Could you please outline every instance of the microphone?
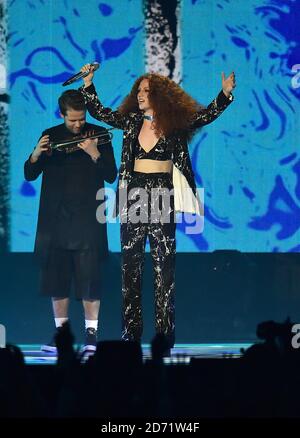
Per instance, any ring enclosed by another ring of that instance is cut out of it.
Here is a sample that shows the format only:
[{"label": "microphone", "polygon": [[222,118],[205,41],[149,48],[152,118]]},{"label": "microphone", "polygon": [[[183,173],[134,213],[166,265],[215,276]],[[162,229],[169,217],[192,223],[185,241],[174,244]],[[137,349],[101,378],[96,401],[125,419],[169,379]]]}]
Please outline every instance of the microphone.
[{"label": "microphone", "polygon": [[62,84],[62,86],[66,86],[71,84],[76,81],[87,76],[91,71],[96,71],[100,66],[101,65],[97,62],[94,62],[90,64],[90,70],[87,72],[80,72],[72,76],[66,81]]}]

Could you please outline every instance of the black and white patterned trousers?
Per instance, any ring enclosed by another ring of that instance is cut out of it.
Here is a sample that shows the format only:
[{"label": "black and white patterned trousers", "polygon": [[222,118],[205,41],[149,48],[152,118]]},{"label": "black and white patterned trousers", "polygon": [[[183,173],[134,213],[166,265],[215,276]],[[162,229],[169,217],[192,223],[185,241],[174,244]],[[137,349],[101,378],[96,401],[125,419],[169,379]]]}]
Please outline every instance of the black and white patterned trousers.
[{"label": "black and white patterned trousers", "polygon": [[153,173],[149,174],[135,172],[133,178],[128,187],[127,205],[120,208],[121,229],[122,265],[122,285],[123,305],[122,314],[123,318],[122,331],[122,339],[141,341],[143,325],[141,302],[141,294],[145,247],[147,236],[149,239],[150,249],[153,262],[154,274],[155,308],[155,323],[156,333],[162,333],[166,335],[170,348],[175,344],[175,318],[174,299],[175,287],[174,280],[176,245],[175,238],[174,203],[174,198],[169,193],[173,189],[171,177],[168,173]]}]

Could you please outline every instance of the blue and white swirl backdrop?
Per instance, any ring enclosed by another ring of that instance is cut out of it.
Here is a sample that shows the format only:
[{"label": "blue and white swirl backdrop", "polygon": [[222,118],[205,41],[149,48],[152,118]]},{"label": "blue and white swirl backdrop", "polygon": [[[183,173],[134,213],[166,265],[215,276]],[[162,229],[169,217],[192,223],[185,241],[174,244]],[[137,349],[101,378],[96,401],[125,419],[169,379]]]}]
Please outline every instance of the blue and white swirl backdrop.
[{"label": "blue and white swirl backdrop", "polygon": [[[156,0],[114,0],[103,2],[96,0],[9,0],[7,5],[9,24],[10,140],[10,246],[12,251],[32,251],[37,217],[40,182],[26,183],[23,177],[23,162],[35,145],[43,129],[60,123],[57,100],[62,91],[61,83],[78,70],[82,64],[95,60],[102,63],[95,82],[103,103],[115,108],[129,91],[136,77],[148,70],[162,71],[177,81],[202,104],[208,104],[221,89],[221,71],[228,75],[234,69],[237,80],[234,102],[219,119],[199,132],[190,145],[190,151],[198,187],[205,187],[205,225],[203,234],[184,234],[184,224],[178,224],[177,235],[178,251],[187,252],[210,251],[218,249],[232,249],[255,252],[300,252],[300,188],[299,115],[300,80],[297,76],[300,69],[300,2],[289,0],[188,0],[163,2]],[[111,251],[120,251],[118,224],[109,224],[109,242]],[[117,164],[120,160],[121,132],[114,134],[114,147]]]}]

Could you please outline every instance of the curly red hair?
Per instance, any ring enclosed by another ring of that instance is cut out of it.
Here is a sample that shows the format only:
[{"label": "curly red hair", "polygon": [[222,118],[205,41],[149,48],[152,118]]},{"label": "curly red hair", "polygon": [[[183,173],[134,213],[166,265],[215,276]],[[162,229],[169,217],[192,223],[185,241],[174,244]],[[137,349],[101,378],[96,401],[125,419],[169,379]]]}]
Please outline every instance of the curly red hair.
[{"label": "curly red hair", "polygon": [[188,136],[190,121],[195,112],[204,107],[199,104],[178,85],[172,80],[162,75],[155,73],[149,73],[141,76],[136,80],[129,94],[124,100],[118,109],[123,114],[127,114],[131,112],[138,112],[139,110],[137,99],[138,89],[142,80],[147,79],[149,82],[149,93],[148,98],[154,113],[155,123],[155,131],[158,136],[162,135],[167,136],[175,132],[186,131]]}]

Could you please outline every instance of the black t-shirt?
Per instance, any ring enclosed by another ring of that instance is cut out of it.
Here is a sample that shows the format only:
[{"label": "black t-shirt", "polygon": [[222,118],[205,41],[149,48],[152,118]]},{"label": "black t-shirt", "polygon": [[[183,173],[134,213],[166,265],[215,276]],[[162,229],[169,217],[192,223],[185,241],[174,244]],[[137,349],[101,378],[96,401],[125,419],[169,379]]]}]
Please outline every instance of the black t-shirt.
[{"label": "black t-shirt", "polygon": [[[67,153],[58,151],[54,152],[56,160],[63,166],[63,170],[64,176],[60,203],[57,210],[53,234],[52,247],[73,250],[79,250],[89,249],[90,246],[85,237],[84,228],[90,226],[88,218],[92,215],[96,215],[96,211],[91,212],[88,200],[89,195],[85,190],[85,184],[84,180],[90,176],[91,157],[81,149],[71,153]],[[71,139],[75,136],[64,126],[59,133],[60,138],[51,137],[51,132],[46,131],[41,135],[50,134],[50,141],[62,141]],[[85,124],[81,132],[82,136],[90,130],[90,124]],[[92,196],[96,196],[95,192]]]},{"label": "black t-shirt", "polygon": [[[47,260],[49,249],[54,246],[62,248],[79,250],[86,249],[96,250],[101,257],[106,255],[108,250],[106,227],[106,222],[98,221],[96,215],[97,210],[105,200],[96,196],[99,190],[104,188],[104,182],[113,183],[117,174],[117,170],[111,142],[109,140],[104,144],[98,144],[98,149],[100,153],[100,157],[95,163],[87,153],[81,150],[68,154],[56,151],[50,156],[44,153],[40,157],[36,162],[31,163],[31,154],[24,164],[24,176],[27,181],[34,181],[42,174],[39,211],[35,244],[35,252],[43,264]],[[64,123],[45,130],[42,135],[49,134],[50,141],[59,142],[75,137],[67,129]],[[103,127],[87,123],[82,132],[94,130],[108,137],[108,131]]]}]

